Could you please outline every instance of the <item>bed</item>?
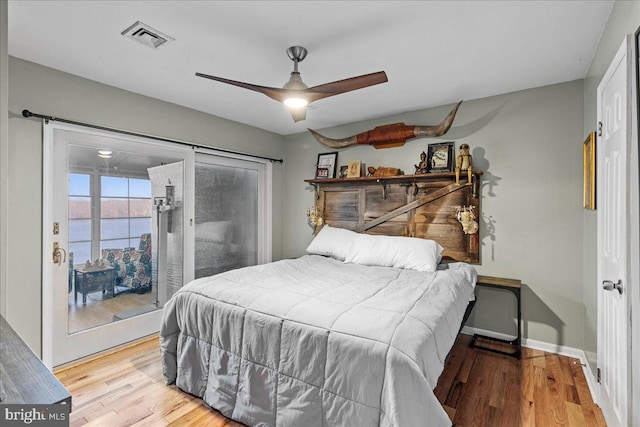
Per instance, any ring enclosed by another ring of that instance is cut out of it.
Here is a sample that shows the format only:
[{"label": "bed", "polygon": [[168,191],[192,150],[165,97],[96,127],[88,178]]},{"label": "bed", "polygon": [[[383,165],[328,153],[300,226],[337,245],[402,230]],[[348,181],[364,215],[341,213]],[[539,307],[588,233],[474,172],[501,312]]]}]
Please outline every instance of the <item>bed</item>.
[{"label": "bed", "polygon": [[348,264],[330,257],[311,255],[233,271],[194,281],[183,288],[167,303],[162,328],[162,357],[165,380],[200,398],[226,416],[249,425],[295,426],[348,425],[416,426],[429,419],[431,425],[449,425],[449,419],[432,392],[443,369],[445,359],[455,339],[475,283],[475,271],[467,264],[450,264],[449,268],[431,273],[394,268]]},{"label": "bed", "polygon": [[[455,236],[444,240],[457,242],[460,247],[442,246],[427,236],[401,237],[368,235],[324,225],[308,249],[311,255],[231,271],[198,279],[186,285],[165,305],[161,334],[162,365],[166,382],[202,399],[225,416],[252,426],[325,426],[333,425],[384,426],[451,425],[450,420],[433,393],[474,291],[476,273],[471,265],[461,262],[438,263],[444,254],[447,261],[455,261],[455,254],[468,255],[472,240]],[[325,195],[317,193],[316,204],[322,206],[321,212],[335,224],[345,226],[344,206],[325,202]],[[400,212],[401,221],[416,221],[415,209],[407,215],[397,197],[390,197],[391,211]],[[398,216],[382,213],[396,222],[389,227],[381,221],[367,230],[373,234],[400,228]],[[367,211],[361,208],[360,215],[349,228],[361,231]],[[416,191],[402,190],[416,207],[421,187],[416,184]],[[331,220],[331,209],[335,209],[341,220]],[[394,189],[385,187],[383,191],[398,196]],[[358,196],[368,197],[367,191],[357,191]],[[440,196],[437,202],[449,209]],[[337,238],[335,232],[350,236]],[[431,182],[427,191],[435,191]]]}]

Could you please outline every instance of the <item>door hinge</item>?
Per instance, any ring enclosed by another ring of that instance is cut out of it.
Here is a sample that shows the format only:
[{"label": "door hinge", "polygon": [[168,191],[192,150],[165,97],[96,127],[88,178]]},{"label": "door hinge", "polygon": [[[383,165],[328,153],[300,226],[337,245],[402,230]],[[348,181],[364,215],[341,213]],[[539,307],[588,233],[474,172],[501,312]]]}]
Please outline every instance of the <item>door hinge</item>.
[{"label": "door hinge", "polygon": [[600,120],[600,122],[598,122],[598,131],[597,135],[600,136],[602,136],[602,130],[603,124]]},{"label": "door hinge", "polygon": [[597,368],[597,382],[600,383],[601,383],[601,369],[599,368]]}]

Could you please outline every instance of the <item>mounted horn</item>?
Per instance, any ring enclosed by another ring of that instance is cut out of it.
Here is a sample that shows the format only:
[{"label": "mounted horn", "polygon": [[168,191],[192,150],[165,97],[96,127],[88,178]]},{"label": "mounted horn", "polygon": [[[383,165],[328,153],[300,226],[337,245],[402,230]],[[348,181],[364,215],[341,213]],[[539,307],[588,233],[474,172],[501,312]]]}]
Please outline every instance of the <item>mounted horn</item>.
[{"label": "mounted horn", "polygon": [[447,116],[439,125],[435,126],[415,126],[414,128],[415,138],[430,137],[438,137],[443,135],[447,133],[451,126],[453,122],[459,107],[463,101],[460,101],[450,112]]},{"label": "mounted horn", "polygon": [[311,129],[307,129],[316,139],[316,140],[327,147],[335,149],[344,148],[358,144],[372,145],[377,149],[403,146],[408,139],[428,137],[438,137],[447,133],[451,126],[456,115],[458,109],[462,102],[461,100],[451,111],[440,124],[433,126],[408,126],[403,123],[398,123],[380,126],[368,131],[349,137],[341,139],[333,139],[326,137]]},{"label": "mounted horn", "polygon": [[352,136],[347,138],[341,139],[332,139],[324,136],[317,132],[313,130],[308,128],[308,131],[315,137],[317,141],[326,146],[330,148],[343,148],[358,144],[357,136]]}]

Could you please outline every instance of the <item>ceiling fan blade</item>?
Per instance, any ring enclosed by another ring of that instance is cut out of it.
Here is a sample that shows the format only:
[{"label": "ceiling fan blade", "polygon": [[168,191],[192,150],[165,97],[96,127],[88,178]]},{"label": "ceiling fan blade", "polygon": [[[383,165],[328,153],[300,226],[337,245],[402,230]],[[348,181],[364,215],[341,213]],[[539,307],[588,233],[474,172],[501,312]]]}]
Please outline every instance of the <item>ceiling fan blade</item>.
[{"label": "ceiling fan blade", "polygon": [[295,123],[296,122],[302,121],[306,119],[306,107],[302,107],[300,108],[288,108],[289,111],[292,116],[293,119]]},{"label": "ceiling fan blade", "polygon": [[388,80],[385,71],[382,71],[373,73],[350,78],[320,85],[306,89],[304,92],[309,102],[311,102],[328,97],[355,90],[387,82]]},{"label": "ceiling fan blade", "polygon": [[196,73],[196,76],[201,77],[220,82],[236,86],[258,92],[263,94],[277,101],[283,102],[286,97],[288,91],[280,88],[276,88],[257,85],[233,80],[223,78],[209,75],[201,73]]}]

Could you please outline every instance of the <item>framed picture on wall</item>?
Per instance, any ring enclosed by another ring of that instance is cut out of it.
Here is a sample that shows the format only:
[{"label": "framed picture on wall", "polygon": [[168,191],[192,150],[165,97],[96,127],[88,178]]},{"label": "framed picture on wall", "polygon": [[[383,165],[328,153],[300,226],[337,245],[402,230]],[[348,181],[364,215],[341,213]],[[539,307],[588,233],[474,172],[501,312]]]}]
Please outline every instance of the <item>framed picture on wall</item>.
[{"label": "framed picture on wall", "polygon": [[595,132],[591,132],[583,143],[583,206],[585,209],[594,210],[596,209],[596,169],[596,137]]},{"label": "framed picture on wall", "polygon": [[348,168],[347,177],[350,178],[355,178],[360,177],[361,173],[361,161],[359,160],[350,160],[348,164]]},{"label": "framed picture on wall", "polygon": [[450,172],[454,171],[455,159],[455,142],[445,142],[443,143],[438,143],[428,144],[427,159],[427,167],[429,173],[444,172]]},{"label": "framed picture on wall", "polygon": [[338,152],[333,152],[329,153],[322,153],[318,154],[318,158],[316,166],[316,172],[315,177],[316,179],[323,178],[335,178],[337,158]]}]

